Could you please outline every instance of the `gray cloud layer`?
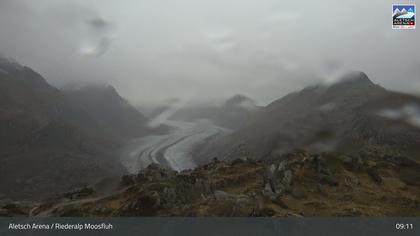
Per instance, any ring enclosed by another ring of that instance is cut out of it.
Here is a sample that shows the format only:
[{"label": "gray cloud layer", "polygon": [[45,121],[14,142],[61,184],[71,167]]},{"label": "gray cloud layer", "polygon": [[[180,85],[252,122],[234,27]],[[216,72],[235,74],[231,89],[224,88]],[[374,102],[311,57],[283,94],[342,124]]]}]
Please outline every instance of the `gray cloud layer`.
[{"label": "gray cloud layer", "polygon": [[55,0],[1,0],[0,5],[0,51],[37,70],[56,86],[62,86],[72,81],[105,82],[114,85],[125,97],[138,104],[158,103],[175,97],[194,100],[223,99],[237,93],[243,93],[256,99],[263,104],[321,79],[328,79],[343,70],[361,70],[366,72],[372,80],[388,88],[413,92],[420,92],[420,38],[418,30],[398,31],[391,29],[391,5],[395,1],[383,0],[362,1],[310,0],[291,1],[269,0],[127,0],[118,1],[104,0],[97,1],[77,0],[73,1]]}]

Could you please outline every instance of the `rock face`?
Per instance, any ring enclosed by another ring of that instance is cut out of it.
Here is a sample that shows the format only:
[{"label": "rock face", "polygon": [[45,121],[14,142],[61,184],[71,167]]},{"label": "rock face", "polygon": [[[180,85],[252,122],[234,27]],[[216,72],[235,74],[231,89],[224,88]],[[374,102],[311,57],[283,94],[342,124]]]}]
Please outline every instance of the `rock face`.
[{"label": "rock face", "polygon": [[339,152],[345,154],[352,154],[370,146],[381,146],[395,149],[407,155],[420,156],[420,125],[412,120],[420,118],[420,99],[414,96],[389,91],[371,82],[363,72],[355,72],[347,75],[339,82],[329,85],[319,85],[306,88],[298,92],[292,93],[260,109],[251,121],[223,139],[214,140],[199,150],[196,155],[208,160],[213,156],[219,156],[231,160],[245,156],[249,156],[258,159],[277,158],[281,155],[301,148],[312,153],[333,152]]},{"label": "rock face", "polygon": [[[419,216],[420,212],[419,196],[420,192],[420,164],[412,159],[396,154],[378,154],[378,150],[373,149],[365,153],[361,163],[355,166],[349,165],[350,160],[359,160],[358,156],[345,156],[333,154],[312,155],[303,151],[286,154],[280,159],[267,161],[237,160],[228,162],[215,160],[194,170],[185,171],[178,173],[153,163],[138,174],[122,177],[122,189],[108,196],[91,200],[80,198],[63,203],[60,199],[38,203],[36,210],[30,211],[35,215],[70,216],[264,216],[287,217],[318,216]],[[15,204],[12,212],[10,207],[1,209],[0,213],[7,214],[27,212],[29,208],[24,205]]]},{"label": "rock face", "polygon": [[88,116],[95,121],[95,125],[90,124],[80,123],[78,125],[89,131],[96,132],[100,130],[103,136],[110,136],[124,140],[139,137],[153,132],[153,129],[147,127],[147,118],[138,111],[119,95],[115,88],[109,85],[90,85],[74,89],[67,88],[63,90],[66,100],[71,104],[80,108],[84,113],[79,115],[84,115]]}]

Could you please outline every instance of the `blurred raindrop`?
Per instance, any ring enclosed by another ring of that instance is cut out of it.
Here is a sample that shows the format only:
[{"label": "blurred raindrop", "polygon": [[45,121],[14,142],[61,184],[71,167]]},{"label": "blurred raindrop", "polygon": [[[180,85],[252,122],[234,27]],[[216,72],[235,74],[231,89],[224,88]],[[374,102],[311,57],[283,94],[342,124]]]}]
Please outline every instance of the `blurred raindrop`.
[{"label": "blurred raindrop", "polygon": [[393,120],[401,120],[409,124],[418,128],[420,128],[420,105],[416,104],[406,104],[400,108],[394,109],[385,109],[379,112],[379,115],[386,118]]}]

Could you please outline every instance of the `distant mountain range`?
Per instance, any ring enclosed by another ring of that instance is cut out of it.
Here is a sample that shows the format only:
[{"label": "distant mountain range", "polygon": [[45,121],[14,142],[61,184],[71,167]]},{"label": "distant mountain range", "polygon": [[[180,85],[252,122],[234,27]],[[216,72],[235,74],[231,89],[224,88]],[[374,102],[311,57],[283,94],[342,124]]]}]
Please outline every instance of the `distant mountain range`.
[{"label": "distant mountain range", "polygon": [[61,91],[49,85],[41,75],[29,68],[9,59],[0,58],[0,197],[25,198],[41,198],[87,184],[92,184],[105,178],[115,176],[119,176],[125,172],[119,161],[116,151],[126,140],[155,132],[146,126],[147,119],[118,94],[112,86],[90,86],[74,90]]}]

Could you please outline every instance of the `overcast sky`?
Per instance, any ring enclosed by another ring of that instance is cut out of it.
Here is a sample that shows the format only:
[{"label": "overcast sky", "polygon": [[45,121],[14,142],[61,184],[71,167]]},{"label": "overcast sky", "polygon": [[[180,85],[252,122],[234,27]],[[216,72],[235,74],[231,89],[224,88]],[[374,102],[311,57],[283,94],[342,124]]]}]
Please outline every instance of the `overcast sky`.
[{"label": "overcast sky", "polygon": [[366,72],[373,81],[387,88],[420,93],[420,39],[419,30],[391,30],[392,1],[386,0],[301,0],[297,1],[263,0],[94,0],[0,0],[0,52],[38,71],[52,84],[59,87],[72,82],[104,82],[115,86],[122,96],[139,105],[156,104],[175,98],[189,99],[196,101],[211,99],[223,99],[237,93],[245,94],[257,100],[260,104],[265,104],[294,90],[300,89],[323,78],[329,78],[342,70],[360,70]]}]

